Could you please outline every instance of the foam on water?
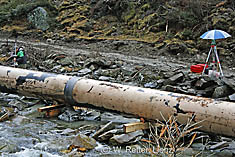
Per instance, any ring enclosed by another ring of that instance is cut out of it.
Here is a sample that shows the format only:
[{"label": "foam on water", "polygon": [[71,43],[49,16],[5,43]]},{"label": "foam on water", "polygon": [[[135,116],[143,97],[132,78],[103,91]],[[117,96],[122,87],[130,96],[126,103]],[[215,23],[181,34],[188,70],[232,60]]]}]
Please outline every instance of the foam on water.
[{"label": "foam on water", "polygon": [[31,149],[25,149],[25,150],[12,154],[2,154],[3,156],[8,157],[37,157],[41,156],[46,157],[62,157],[58,155],[54,155],[50,153],[39,150]]}]

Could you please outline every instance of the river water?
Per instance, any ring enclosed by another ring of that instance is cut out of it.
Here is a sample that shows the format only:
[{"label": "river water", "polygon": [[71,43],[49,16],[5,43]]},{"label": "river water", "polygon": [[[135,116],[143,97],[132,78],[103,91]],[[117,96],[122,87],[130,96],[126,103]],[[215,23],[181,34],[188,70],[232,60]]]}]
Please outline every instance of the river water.
[{"label": "river water", "polygon": [[[81,134],[88,135],[95,132],[98,127],[107,123],[111,119],[118,124],[120,121],[125,122],[129,122],[137,120],[130,117],[130,119],[122,117],[118,115],[116,117],[110,113],[101,115],[102,119],[99,121],[91,119],[72,122],[68,122],[58,119],[58,117],[45,117],[45,114],[38,112],[38,108],[45,106],[45,104],[34,98],[27,98],[23,96],[19,96],[10,94],[6,94],[0,93],[0,116],[7,112],[9,113],[10,117],[1,122],[0,123],[0,156],[9,157],[38,157],[46,157],[69,156],[75,156],[73,155],[69,155],[68,150],[69,147],[72,143],[77,135],[77,134]],[[83,152],[76,152],[76,156],[119,156],[131,156],[135,154],[135,156],[142,156],[145,154],[136,152],[130,154],[130,147],[127,152],[126,148],[108,146],[104,143],[100,143],[96,141],[97,146],[93,149],[89,151]]]},{"label": "river water", "polygon": [[[90,135],[95,132],[99,126],[106,124],[108,121],[112,120],[118,124],[121,121],[125,123],[137,121],[137,119],[131,118],[125,118],[117,114],[117,115],[110,113],[103,113],[101,120],[92,120],[92,118],[73,122],[68,122],[58,119],[58,117],[45,117],[45,114],[38,112],[38,108],[45,106],[45,103],[43,103],[37,99],[33,98],[28,98],[21,96],[0,93],[0,113],[1,117],[6,111],[11,116],[0,123],[0,156],[7,157],[56,157],[63,156],[67,157],[72,156],[86,156],[90,157],[97,156],[134,156],[141,157],[150,155],[147,149],[138,149],[139,145],[138,144],[122,146],[114,146],[96,141],[96,145],[93,149],[83,152],[75,151],[77,152],[68,151],[71,145],[78,134]],[[190,148],[183,152],[180,156],[190,156],[194,155],[203,156],[220,156],[224,154],[227,156],[233,156],[233,146],[235,146],[234,141],[233,144],[226,152],[221,151],[221,149],[213,151],[206,150],[204,145],[201,143],[195,143],[192,148]],[[166,154],[161,156],[167,156]]]}]

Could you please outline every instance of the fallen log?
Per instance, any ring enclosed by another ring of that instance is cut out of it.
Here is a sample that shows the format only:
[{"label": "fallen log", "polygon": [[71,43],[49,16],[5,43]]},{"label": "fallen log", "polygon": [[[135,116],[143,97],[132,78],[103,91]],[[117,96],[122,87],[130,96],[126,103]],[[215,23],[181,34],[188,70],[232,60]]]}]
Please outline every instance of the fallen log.
[{"label": "fallen log", "polygon": [[186,124],[189,119],[193,118],[193,122],[203,121],[199,124],[203,127],[199,128],[204,131],[222,135],[235,137],[235,103],[214,100],[214,99],[199,97],[180,94],[138,87],[130,86],[107,82],[75,77],[34,71],[9,67],[0,66],[0,92],[17,94],[42,98],[42,99],[53,100],[69,105],[79,105],[85,107],[96,107],[100,109],[106,109],[118,111],[134,115],[148,119],[154,119],[163,120],[163,117],[167,118],[172,115],[176,116],[178,122]]}]

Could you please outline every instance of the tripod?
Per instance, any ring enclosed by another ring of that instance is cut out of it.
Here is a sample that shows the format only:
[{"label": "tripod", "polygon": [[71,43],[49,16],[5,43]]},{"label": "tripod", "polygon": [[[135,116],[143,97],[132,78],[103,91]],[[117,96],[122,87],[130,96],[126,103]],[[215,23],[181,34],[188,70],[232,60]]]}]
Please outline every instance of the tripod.
[{"label": "tripod", "polygon": [[219,66],[220,73],[222,77],[223,75],[223,73],[219,59],[216,47],[215,41],[212,41],[212,44],[208,55],[206,61],[206,63],[203,70],[202,75],[204,74],[206,67],[208,64],[209,59],[212,52],[213,51],[215,55],[215,59],[217,60],[217,71]]}]

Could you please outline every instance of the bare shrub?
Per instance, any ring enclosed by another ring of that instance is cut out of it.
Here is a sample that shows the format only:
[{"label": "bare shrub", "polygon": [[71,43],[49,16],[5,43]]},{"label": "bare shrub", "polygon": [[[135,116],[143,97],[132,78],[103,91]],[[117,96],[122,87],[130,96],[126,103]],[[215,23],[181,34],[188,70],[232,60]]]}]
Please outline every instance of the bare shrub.
[{"label": "bare shrub", "polygon": [[158,120],[158,125],[154,124],[150,124],[149,130],[150,130],[149,136],[147,141],[142,141],[146,143],[144,144],[143,144],[149,151],[152,155],[169,156],[175,156],[181,154],[185,149],[190,147],[196,137],[197,133],[195,130],[201,127],[197,125],[202,122],[192,123],[193,117],[190,120],[189,118],[186,125],[178,124],[176,117],[172,116],[167,120],[162,116],[164,120],[163,122],[159,121]]}]

